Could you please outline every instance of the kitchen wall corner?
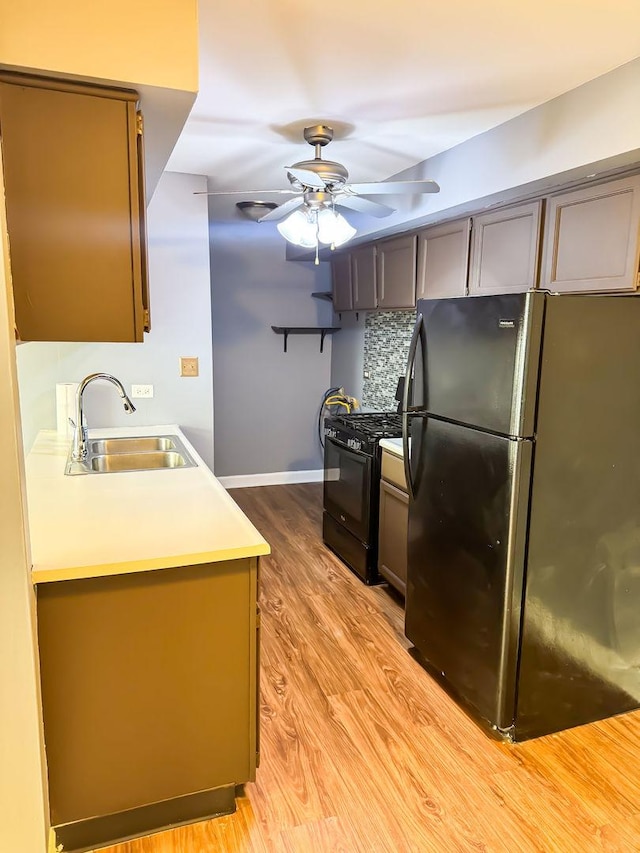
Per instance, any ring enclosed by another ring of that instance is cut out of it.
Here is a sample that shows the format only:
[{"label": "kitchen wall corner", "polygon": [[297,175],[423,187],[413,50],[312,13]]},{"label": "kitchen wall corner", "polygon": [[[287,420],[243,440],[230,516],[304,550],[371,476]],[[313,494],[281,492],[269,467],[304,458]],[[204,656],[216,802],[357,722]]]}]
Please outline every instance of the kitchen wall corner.
[{"label": "kitchen wall corner", "polygon": [[344,312],[341,316],[341,332],[334,337],[332,355],[330,387],[343,387],[346,394],[362,401],[363,390],[364,352],[364,340],[366,316],[366,312],[361,312],[357,315],[353,312]]}]

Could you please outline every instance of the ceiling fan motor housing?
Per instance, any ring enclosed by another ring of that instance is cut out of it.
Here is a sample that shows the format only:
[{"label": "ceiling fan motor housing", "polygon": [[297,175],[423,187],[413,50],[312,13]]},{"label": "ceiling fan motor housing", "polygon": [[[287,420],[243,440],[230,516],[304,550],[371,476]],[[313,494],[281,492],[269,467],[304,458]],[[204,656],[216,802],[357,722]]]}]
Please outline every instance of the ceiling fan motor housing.
[{"label": "ceiling fan motor housing", "polygon": [[[344,186],[348,178],[348,171],[341,163],[321,159],[321,149],[333,140],[334,131],[331,127],[324,125],[315,125],[304,128],[304,138],[308,143],[316,148],[314,159],[294,163],[291,168],[300,169],[314,173],[322,179],[327,188]],[[300,180],[289,173],[288,177],[293,186],[298,190],[305,189],[306,185]]]},{"label": "ceiling fan motor housing", "polygon": [[[336,162],[325,160],[317,159],[297,162],[293,164],[292,168],[300,169],[312,172],[321,177],[327,186],[341,186],[345,184],[348,178],[348,170],[341,164]],[[293,186],[297,188],[303,188],[303,184],[295,178],[289,174],[289,178]]]}]

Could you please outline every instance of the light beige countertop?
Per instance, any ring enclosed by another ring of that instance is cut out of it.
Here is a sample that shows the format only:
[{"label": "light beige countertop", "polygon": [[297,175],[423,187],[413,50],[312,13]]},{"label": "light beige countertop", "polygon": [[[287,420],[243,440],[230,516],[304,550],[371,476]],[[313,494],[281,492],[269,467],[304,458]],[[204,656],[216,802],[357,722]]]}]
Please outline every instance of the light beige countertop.
[{"label": "light beige countertop", "polygon": [[380,447],[388,451],[401,458],[403,457],[403,442],[402,438],[392,438],[390,439],[382,439],[379,441]]},{"label": "light beige countertop", "polygon": [[41,431],[26,461],[27,494],[33,583],[120,574],[258,556],[270,553],[270,547],[207,467],[176,425],[150,427],[89,429],[89,438],[177,434],[196,463],[196,467],[72,476],[64,475],[70,441],[54,431]]}]

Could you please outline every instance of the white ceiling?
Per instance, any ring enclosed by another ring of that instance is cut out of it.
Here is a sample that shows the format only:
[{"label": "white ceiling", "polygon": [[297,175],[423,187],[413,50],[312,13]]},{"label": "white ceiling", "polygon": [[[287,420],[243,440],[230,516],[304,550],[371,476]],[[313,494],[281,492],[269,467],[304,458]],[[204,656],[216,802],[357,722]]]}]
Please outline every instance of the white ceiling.
[{"label": "white ceiling", "polygon": [[[200,0],[200,90],[194,109],[169,162],[169,170],[210,176],[210,189],[251,191],[289,187],[283,166],[314,156],[301,131],[308,124],[327,123],[335,128],[335,140],[323,154],[346,165],[352,181],[381,180],[604,73],[640,55],[640,0],[442,0],[438,3],[419,0]],[[286,199],[247,192],[246,198]]]}]

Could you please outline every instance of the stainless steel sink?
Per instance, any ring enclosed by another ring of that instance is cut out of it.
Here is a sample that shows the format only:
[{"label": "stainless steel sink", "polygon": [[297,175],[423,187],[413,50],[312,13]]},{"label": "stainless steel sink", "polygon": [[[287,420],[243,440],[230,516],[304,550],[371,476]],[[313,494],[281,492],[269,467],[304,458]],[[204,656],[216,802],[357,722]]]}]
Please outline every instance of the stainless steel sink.
[{"label": "stainless steel sink", "polygon": [[157,436],[102,438],[89,439],[87,458],[79,462],[73,461],[69,455],[65,471],[67,475],[97,474],[171,469],[195,467],[195,463],[178,437],[174,435],[161,435]]},{"label": "stainless steel sink", "polygon": [[168,437],[150,436],[145,437],[117,438],[102,439],[89,442],[91,454],[96,454],[105,455],[125,453],[130,454],[151,451],[167,451],[176,449],[176,439]]},{"label": "stainless steel sink", "polygon": [[162,469],[183,467],[187,466],[186,458],[176,451],[148,451],[135,453],[115,453],[107,455],[96,455],[91,458],[91,471],[101,473]]}]

